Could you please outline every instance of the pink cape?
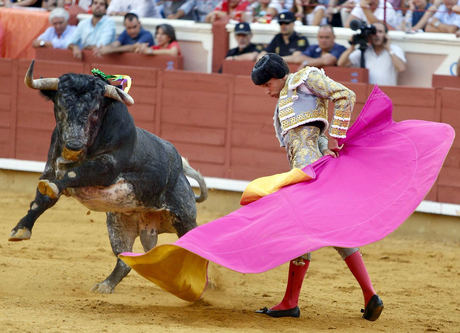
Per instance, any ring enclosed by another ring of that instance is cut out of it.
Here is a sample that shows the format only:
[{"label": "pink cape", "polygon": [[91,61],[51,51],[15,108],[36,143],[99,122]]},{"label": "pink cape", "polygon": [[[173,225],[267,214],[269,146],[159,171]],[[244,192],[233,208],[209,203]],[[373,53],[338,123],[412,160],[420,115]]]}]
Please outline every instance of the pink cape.
[{"label": "pink cape", "polygon": [[142,275],[181,298],[191,301],[198,299],[205,288],[207,260],[242,273],[259,273],[269,270],[303,254],[313,251],[325,246],[358,247],[380,240],[393,231],[409,217],[432,187],[453,141],[455,133],[451,125],[415,120],[396,122],[392,121],[392,105],[390,100],[377,86],[371,94],[359,117],[349,130],[342,149],[338,159],[327,156],[304,168],[305,173],[313,176],[312,180],[288,186],[277,191],[214,221],[204,224],[189,232],[173,244],[160,246],[143,255],[124,253],[119,256]]}]

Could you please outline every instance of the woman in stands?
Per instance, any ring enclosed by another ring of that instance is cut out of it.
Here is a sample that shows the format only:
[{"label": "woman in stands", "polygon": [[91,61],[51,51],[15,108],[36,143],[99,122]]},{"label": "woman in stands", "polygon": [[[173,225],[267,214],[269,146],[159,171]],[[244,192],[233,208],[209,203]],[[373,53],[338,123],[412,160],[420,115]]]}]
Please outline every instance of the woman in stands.
[{"label": "woman in stands", "polygon": [[163,55],[180,56],[181,54],[179,43],[177,42],[174,28],[168,24],[161,24],[156,27],[155,38],[156,45],[149,47],[145,44],[141,44],[135,48],[135,52],[150,55]]},{"label": "woman in stands", "polygon": [[304,25],[309,25],[318,26],[322,24],[327,24],[326,11],[326,7],[318,3],[318,0],[295,0],[294,4],[291,10],[295,15],[298,22],[300,22]]}]

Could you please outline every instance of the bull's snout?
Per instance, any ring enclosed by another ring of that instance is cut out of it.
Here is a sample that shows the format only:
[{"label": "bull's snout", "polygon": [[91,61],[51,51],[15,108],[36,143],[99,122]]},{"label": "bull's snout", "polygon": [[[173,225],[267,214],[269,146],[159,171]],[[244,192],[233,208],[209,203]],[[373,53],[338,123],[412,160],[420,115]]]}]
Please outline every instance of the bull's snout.
[{"label": "bull's snout", "polygon": [[68,145],[66,145],[62,151],[62,157],[67,160],[72,161],[78,161],[83,152],[83,148],[81,146],[77,147],[73,147]]}]

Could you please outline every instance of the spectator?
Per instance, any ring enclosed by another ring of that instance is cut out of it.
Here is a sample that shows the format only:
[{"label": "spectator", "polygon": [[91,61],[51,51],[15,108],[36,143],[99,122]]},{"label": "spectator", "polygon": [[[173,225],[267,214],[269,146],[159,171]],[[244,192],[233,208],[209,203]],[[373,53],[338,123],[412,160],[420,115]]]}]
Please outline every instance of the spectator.
[{"label": "spectator", "polygon": [[[390,43],[387,34],[386,26],[380,22],[374,23],[376,30],[376,34],[370,37],[370,45],[365,51],[364,56],[365,62],[365,66],[369,71],[369,83],[381,85],[397,85],[397,80],[398,72],[403,72],[406,68],[406,59],[403,50],[395,45]],[[355,67],[360,67],[361,50],[355,50],[355,45],[351,45],[340,57],[338,62],[338,66]]]},{"label": "spectator", "polygon": [[108,45],[99,47],[95,49],[95,55],[101,56],[106,54],[115,53],[130,52],[134,52],[139,43],[140,44],[145,43],[149,47],[154,45],[153,37],[150,32],[142,28],[142,26],[137,15],[133,13],[129,13],[124,16],[124,23],[125,29],[119,36],[116,41]]},{"label": "spectator", "polygon": [[295,15],[291,12],[287,11],[279,14],[277,19],[280,26],[280,33],[275,36],[267,47],[259,55],[258,60],[267,53],[275,53],[279,55],[287,62],[294,62],[299,59],[299,54],[304,51],[305,51],[308,46],[308,41],[305,37],[301,36],[294,31]]},{"label": "spectator", "polygon": [[327,66],[335,66],[342,53],[347,49],[342,45],[335,43],[335,36],[332,25],[326,24],[319,27],[317,36],[318,44],[309,46],[306,51],[305,51],[299,55],[300,59],[296,60],[295,62],[301,63],[299,70],[306,66],[322,67]]},{"label": "spectator", "polygon": [[42,4],[42,8],[44,8],[50,11],[54,10],[56,8],[64,8],[65,2],[65,0],[44,0]]},{"label": "spectator", "polygon": [[193,20],[194,18],[192,11],[187,14],[185,12],[181,7],[191,0],[164,0],[162,1],[163,7],[163,17],[167,18],[168,19],[172,19]]},{"label": "spectator", "polygon": [[42,8],[43,6],[43,1],[41,0],[26,0],[20,1],[4,0],[4,6],[7,7],[31,7]]},{"label": "spectator", "polygon": [[233,20],[238,22],[242,20],[243,15],[247,8],[250,4],[250,2],[246,0],[222,0],[220,4],[210,13],[206,16],[205,22],[212,23],[217,20]]},{"label": "spectator", "polygon": [[161,24],[156,27],[155,37],[156,45],[149,47],[145,44],[138,44],[136,47],[135,52],[150,55],[162,55],[180,56],[181,54],[179,43],[177,41],[174,28],[168,24]]},{"label": "spectator", "polygon": [[428,23],[426,27],[426,32],[451,33],[455,33],[460,27],[460,15],[455,13],[452,8],[457,4],[457,0],[443,0],[443,4],[440,5],[437,11]]},{"label": "spectator", "polygon": [[234,48],[229,50],[226,56],[225,60],[249,60],[254,61],[257,57],[258,53],[262,51],[262,46],[251,43],[252,35],[250,26],[246,21],[241,23],[237,23],[234,30],[235,36],[238,46]]},{"label": "spectator", "polygon": [[280,6],[280,13],[284,11],[289,11],[294,5],[294,0],[271,0],[271,2],[272,4]]},{"label": "spectator", "polygon": [[52,26],[48,27],[43,34],[40,35],[37,39],[33,41],[32,46],[36,48],[41,47],[50,47],[63,49],[67,49],[71,41],[72,41],[73,35],[77,27],[75,26],[68,25],[69,13],[65,9],[61,8],[55,8],[50,12],[49,16],[49,20]]},{"label": "spectator", "polygon": [[112,0],[109,5],[107,9],[107,15],[114,16],[124,16],[129,13],[134,13],[140,17],[150,17],[161,18],[161,14],[157,8],[155,0]]},{"label": "spectator", "polygon": [[101,46],[107,45],[113,42],[115,38],[115,24],[112,19],[105,15],[108,5],[106,0],[92,0],[91,7],[92,13],[92,17],[83,20],[79,23],[75,32],[69,48],[73,53],[74,58],[82,59],[82,49],[94,49]]},{"label": "spectator", "polygon": [[426,0],[409,0],[409,11],[406,12],[406,16],[409,15],[411,16],[411,26],[413,31],[425,30],[426,25],[428,21],[434,12],[428,9],[433,5]]},{"label": "spectator", "polygon": [[309,25],[318,26],[321,24],[327,24],[326,13],[326,7],[318,3],[318,0],[295,0],[295,4],[291,10],[295,15],[296,19],[304,25]]},{"label": "spectator", "polygon": [[78,6],[84,10],[84,11],[89,12],[90,10],[91,5],[92,1],[93,0],[78,0]]},{"label": "spectator", "polygon": [[[361,20],[371,24],[378,22],[384,22],[384,17],[387,23],[392,29],[396,29],[399,25],[395,11],[390,3],[383,0],[360,0],[359,4],[356,5],[351,12],[345,24],[345,27],[350,27],[350,22],[353,20]],[[385,8],[385,3],[386,5],[386,11]]]},{"label": "spectator", "polygon": [[342,27],[345,27],[348,20],[350,16],[351,12],[359,2],[359,0],[347,0],[342,3],[341,0],[330,0],[330,4],[336,8],[340,8],[340,15],[341,19]]},{"label": "spectator", "polygon": [[185,16],[192,15],[193,19],[197,22],[205,22],[206,16],[216,8],[220,2],[220,0],[189,0],[182,4],[178,11],[183,11]]},{"label": "spectator", "polygon": [[248,22],[270,23],[272,19],[278,15],[278,13],[282,12],[283,10],[282,6],[278,3],[274,3],[274,1],[268,0],[257,0],[250,5],[252,18],[245,17],[244,20]]},{"label": "spectator", "polygon": [[349,3],[352,3],[352,7],[349,9],[348,14],[350,13],[353,8],[355,4],[353,0],[330,0],[327,2],[326,17],[328,22],[334,27],[343,27],[343,22],[347,21],[345,20],[342,21],[341,13],[341,9],[342,10],[346,9]]}]

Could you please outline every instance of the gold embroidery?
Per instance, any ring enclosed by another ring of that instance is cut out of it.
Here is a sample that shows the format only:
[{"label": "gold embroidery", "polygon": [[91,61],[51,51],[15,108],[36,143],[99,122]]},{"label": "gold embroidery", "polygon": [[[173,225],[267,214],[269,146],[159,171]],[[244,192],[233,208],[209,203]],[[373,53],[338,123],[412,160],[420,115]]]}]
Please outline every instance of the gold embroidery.
[{"label": "gold embroidery", "polygon": [[279,117],[280,121],[283,121],[283,119],[288,118],[294,115],[294,110],[292,106],[285,108],[281,110],[279,110]]},{"label": "gold embroidery", "polygon": [[348,128],[350,123],[350,120],[343,120],[335,118],[334,118],[331,124],[331,126],[335,126],[343,128]]},{"label": "gold embroidery", "polygon": [[293,74],[291,78],[287,80],[288,84],[288,86],[293,87],[297,87],[301,82],[305,81],[306,78],[308,73],[311,69],[307,67]]},{"label": "gold embroidery", "polygon": [[314,126],[299,126],[289,131],[285,136],[286,147],[291,168],[302,168],[309,164],[310,164],[322,157],[321,153],[318,146],[318,140],[320,131],[318,127]]},{"label": "gold embroidery", "polygon": [[327,119],[325,112],[325,110],[314,110],[307,113],[303,113],[299,115],[293,116],[286,119],[281,120],[281,114],[280,117],[280,121],[283,131],[287,131],[287,130],[296,126],[297,125],[305,124],[306,122],[321,119]]}]

